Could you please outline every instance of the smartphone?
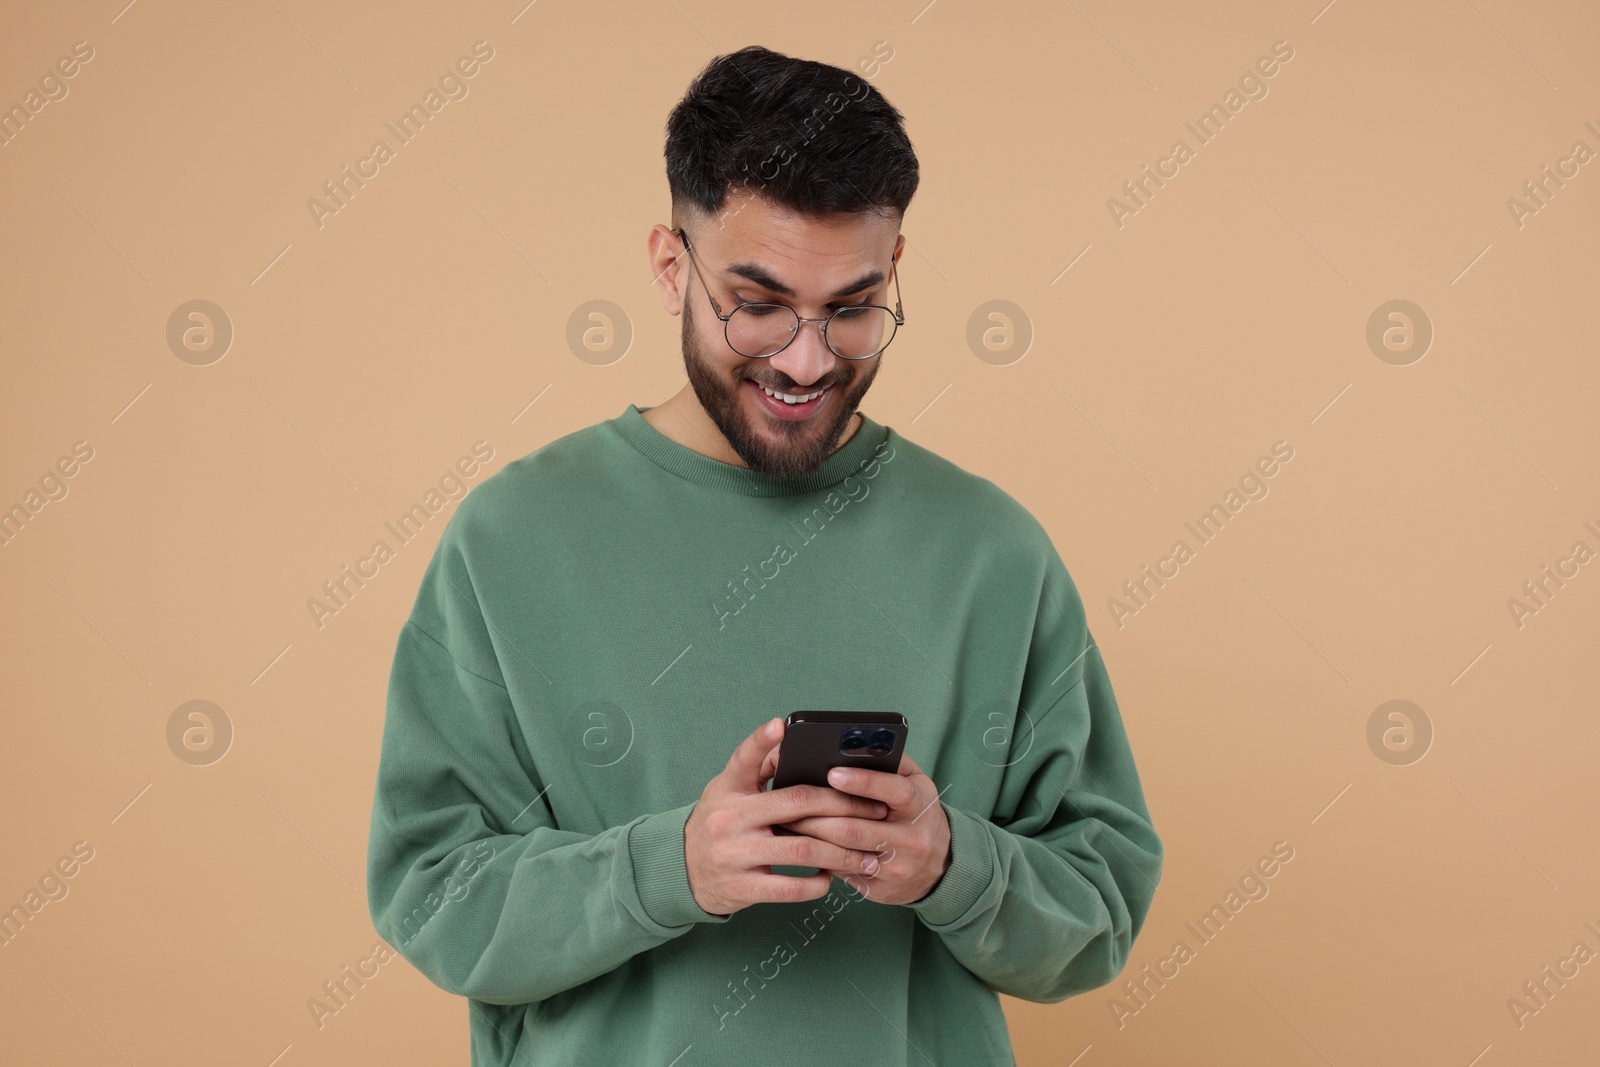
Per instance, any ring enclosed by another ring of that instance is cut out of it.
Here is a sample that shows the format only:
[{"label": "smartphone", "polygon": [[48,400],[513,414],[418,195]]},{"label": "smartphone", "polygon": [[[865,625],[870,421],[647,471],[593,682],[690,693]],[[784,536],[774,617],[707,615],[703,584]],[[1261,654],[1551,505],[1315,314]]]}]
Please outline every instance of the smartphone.
[{"label": "smartphone", "polygon": [[[908,731],[908,721],[901,713],[829,711],[796,711],[787,716],[784,737],[780,745],[776,770],[769,788],[776,789],[801,784],[830,787],[826,774],[834,767],[845,766],[892,772],[898,771]],[[797,832],[776,824],[771,827],[774,833],[792,835]]]}]

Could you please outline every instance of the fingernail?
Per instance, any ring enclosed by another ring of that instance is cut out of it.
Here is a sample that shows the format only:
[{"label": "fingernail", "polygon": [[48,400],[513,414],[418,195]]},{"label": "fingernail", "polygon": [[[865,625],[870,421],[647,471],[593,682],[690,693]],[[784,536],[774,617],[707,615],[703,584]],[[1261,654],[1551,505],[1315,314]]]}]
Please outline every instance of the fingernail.
[{"label": "fingernail", "polygon": [[769,738],[777,736],[781,723],[778,718],[773,718],[766,724],[765,731],[765,735]]},{"label": "fingernail", "polygon": [[849,782],[849,774],[847,770],[840,768],[835,768],[829,771],[828,778],[829,782],[835,786],[843,786]]},{"label": "fingernail", "polygon": [[878,868],[878,860],[873,857],[868,857],[863,863],[863,872],[869,875],[874,874]]}]

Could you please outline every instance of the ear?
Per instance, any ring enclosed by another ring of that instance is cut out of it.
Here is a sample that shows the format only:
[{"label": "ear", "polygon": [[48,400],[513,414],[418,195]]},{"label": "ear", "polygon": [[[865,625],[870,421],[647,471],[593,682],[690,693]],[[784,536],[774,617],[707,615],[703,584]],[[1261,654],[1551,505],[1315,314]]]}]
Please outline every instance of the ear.
[{"label": "ear", "polygon": [[647,236],[647,256],[651,270],[652,284],[659,286],[663,308],[671,315],[680,315],[683,307],[683,270],[686,266],[684,247],[676,233],[666,225],[658,223]]}]

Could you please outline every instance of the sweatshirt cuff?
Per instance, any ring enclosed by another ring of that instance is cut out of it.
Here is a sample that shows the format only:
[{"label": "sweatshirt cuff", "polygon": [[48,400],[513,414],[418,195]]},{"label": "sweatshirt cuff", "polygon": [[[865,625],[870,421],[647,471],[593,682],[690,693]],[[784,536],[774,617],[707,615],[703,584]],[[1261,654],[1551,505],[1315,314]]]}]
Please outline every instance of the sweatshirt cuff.
[{"label": "sweatshirt cuff", "polygon": [[633,825],[627,838],[636,890],[642,907],[651,920],[664,927],[679,927],[698,922],[720,923],[729,921],[732,916],[708,913],[699,906],[693,895],[688,882],[685,852],[685,825],[695,805],[690,805],[647,816]]},{"label": "sweatshirt cuff", "polygon": [[994,877],[992,839],[984,820],[967,812],[949,807],[941,801],[951,830],[950,863],[941,880],[929,895],[906,906],[916,912],[924,924],[935,929],[953,924],[967,913],[991,885]]}]

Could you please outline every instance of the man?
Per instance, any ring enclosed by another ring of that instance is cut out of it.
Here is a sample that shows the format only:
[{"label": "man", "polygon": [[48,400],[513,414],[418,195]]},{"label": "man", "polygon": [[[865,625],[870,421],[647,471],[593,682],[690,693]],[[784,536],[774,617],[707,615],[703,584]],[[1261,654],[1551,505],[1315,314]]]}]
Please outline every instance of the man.
[{"label": "man", "polygon": [[[513,461],[461,501],[428,568],[395,652],[372,820],[368,896],[376,929],[434,983],[469,998],[474,1065],[1014,1064],[998,993],[1049,1003],[1107,984],[1121,971],[1150,906],[1163,863],[1116,702],[1074,585],[1041,525],[994,483],[960,469],[857,410],[901,325],[899,227],[919,177],[900,114],[874,89],[843,70],[750,47],[710,62],[669,118],[666,154],[674,226],[655,226],[647,246],[667,312],[680,315],[688,385],[664,404],[628,410]],[[899,773],[856,770],[831,787],[768,788],[789,710],[900,711],[911,725]]]}]

